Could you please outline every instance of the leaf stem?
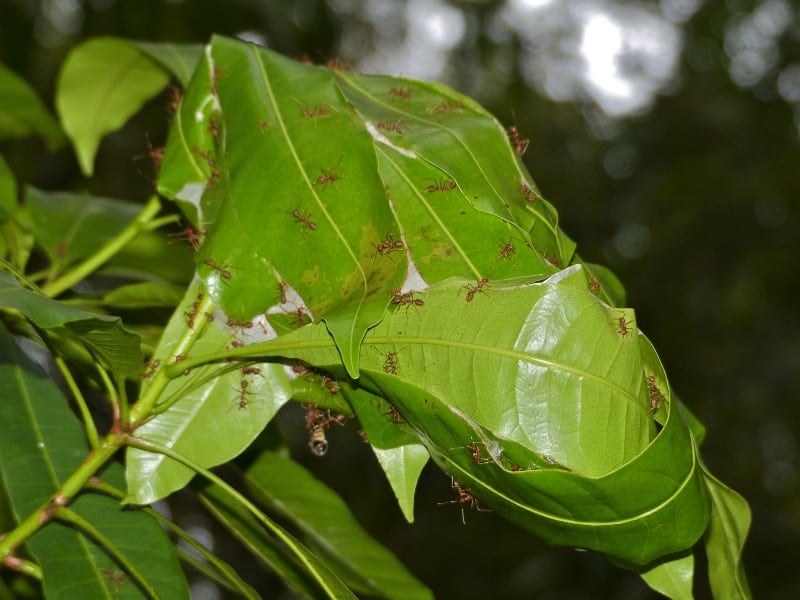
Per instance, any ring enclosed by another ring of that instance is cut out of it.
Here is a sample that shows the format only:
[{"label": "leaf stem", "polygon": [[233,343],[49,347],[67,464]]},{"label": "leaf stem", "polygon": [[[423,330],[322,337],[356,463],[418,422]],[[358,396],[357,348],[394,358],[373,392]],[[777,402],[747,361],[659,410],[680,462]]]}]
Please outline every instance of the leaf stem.
[{"label": "leaf stem", "polygon": [[9,555],[3,560],[2,565],[7,568],[11,569],[28,576],[39,581],[42,581],[42,571],[40,565],[13,555]]},{"label": "leaf stem", "polygon": [[4,560],[9,556],[22,544],[53,517],[57,508],[66,505],[78,494],[88,481],[116,452],[123,445],[125,436],[118,431],[112,431],[101,441],[96,449],[90,452],[84,461],[64,482],[59,490],[55,492],[53,496],[33,511],[12,530],[5,535],[0,541],[0,559]]},{"label": "leaf stem", "polygon": [[99,443],[99,438],[97,429],[86,401],[64,359],[60,356],[53,354],[55,363],[62,375],[74,399],[80,413],[83,422],[86,435],[90,445],[93,450],[97,450]]},{"label": "leaf stem", "polygon": [[116,236],[108,241],[94,254],[60,277],[42,286],[43,293],[49,297],[56,297],[74,285],[88,276],[121,250],[141,232],[147,229],[148,224],[161,209],[160,201],[157,196],[152,196],[145,205],[143,209],[131,223]]}]

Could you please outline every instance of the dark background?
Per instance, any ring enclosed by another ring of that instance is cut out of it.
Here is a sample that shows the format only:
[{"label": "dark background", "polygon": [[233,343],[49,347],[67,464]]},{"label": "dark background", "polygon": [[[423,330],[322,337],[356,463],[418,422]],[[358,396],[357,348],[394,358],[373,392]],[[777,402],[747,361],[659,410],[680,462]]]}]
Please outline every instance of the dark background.
[{"label": "dark background", "polygon": [[[800,508],[798,450],[800,342],[797,301],[800,164],[800,18],[796,4],[782,0],[621,2],[568,0],[516,2],[373,1],[55,0],[0,0],[0,60],[31,82],[51,108],[58,67],[72,47],[88,37],[109,35],[146,40],[205,43],[212,33],[248,35],[287,55],[346,59],[363,72],[381,71],[442,81],[479,100],[506,125],[515,124],[531,142],[524,159],[541,190],[560,212],[562,228],[576,241],[582,258],[610,266],[624,283],[639,325],[655,343],[676,391],[709,428],[702,455],[714,474],[747,498],[755,515],[744,559],[756,598],[800,598]],[[297,455],[347,500],[364,526],[392,549],[441,598],[654,598],[636,576],[618,569],[598,555],[548,547],[489,513],[468,513],[465,527],[455,506],[436,506],[454,495],[444,474],[426,467],[417,496],[417,520],[405,525],[375,461],[350,430],[332,433],[330,455],[312,461],[299,438]],[[83,180],[70,149],[49,155],[37,139],[0,144],[0,149],[21,181],[47,189],[80,190],[135,200],[146,198],[152,189],[146,151],[163,143],[166,129],[165,95],[101,145],[96,178]],[[582,42],[599,38],[620,49],[592,83],[585,59],[603,54],[596,50],[581,54]],[[244,556],[227,556],[270,597],[282,597],[280,584]],[[209,526],[187,510],[178,520],[205,530]],[[209,587],[197,587],[195,598],[216,597]],[[698,566],[699,586],[705,580],[703,559]],[[292,437],[291,413],[282,424]]]}]

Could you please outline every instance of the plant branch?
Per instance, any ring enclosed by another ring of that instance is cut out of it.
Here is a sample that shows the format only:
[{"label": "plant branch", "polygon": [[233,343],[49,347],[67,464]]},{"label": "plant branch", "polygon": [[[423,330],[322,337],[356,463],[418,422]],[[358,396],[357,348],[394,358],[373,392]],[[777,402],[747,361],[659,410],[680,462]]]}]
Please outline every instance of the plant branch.
[{"label": "plant branch", "polygon": [[161,206],[157,196],[152,196],[134,221],[130,224],[116,236],[108,241],[94,254],[60,277],[42,286],[43,293],[49,297],[56,297],[77,283],[90,275],[133,240],[139,233],[147,229],[148,224],[160,210]]}]

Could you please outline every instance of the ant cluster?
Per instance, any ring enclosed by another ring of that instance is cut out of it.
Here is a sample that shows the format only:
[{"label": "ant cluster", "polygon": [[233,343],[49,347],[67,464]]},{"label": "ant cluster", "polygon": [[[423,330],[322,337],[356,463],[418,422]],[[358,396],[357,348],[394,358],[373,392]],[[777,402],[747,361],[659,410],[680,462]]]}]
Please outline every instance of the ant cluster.
[{"label": "ant cluster", "polygon": [[332,424],[343,425],[347,418],[345,415],[339,414],[331,415],[330,410],[322,411],[314,403],[307,403],[304,405],[305,411],[305,425],[306,429],[309,433],[309,447],[313,454],[319,456],[323,456],[327,453],[328,447],[328,443],[325,432]]}]

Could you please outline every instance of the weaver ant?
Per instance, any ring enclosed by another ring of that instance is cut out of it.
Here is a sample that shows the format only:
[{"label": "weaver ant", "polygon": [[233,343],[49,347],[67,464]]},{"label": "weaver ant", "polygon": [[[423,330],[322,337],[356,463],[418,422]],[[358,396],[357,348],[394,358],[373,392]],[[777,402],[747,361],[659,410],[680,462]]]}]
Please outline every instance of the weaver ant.
[{"label": "weaver ant", "polygon": [[316,223],[312,222],[308,213],[295,209],[292,214],[296,222],[301,225],[301,230],[303,231],[307,230],[316,231],[317,227]]},{"label": "weaver ant", "polygon": [[292,311],[292,323],[298,326],[298,327],[302,327],[306,324],[306,320],[309,316],[302,306],[300,306],[294,311]]},{"label": "weaver ant", "polygon": [[320,171],[322,174],[315,179],[314,184],[317,185],[321,185],[326,186],[333,183],[343,176],[335,171],[330,171],[321,168]]},{"label": "weaver ant", "polygon": [[301,110],[301,116],[308,118],[315,118],[319,116],[328,116],[332,113],[331,109],[324,105],[323,105],[318,108],[319,109],[305,108]]},{"label": "weaver ant", "polygon": [[398,366],[397,361],[397,352],[389,352],[383,364],[383,371],[390,374],[396,375]]},{"label": "weaver ant", "polygon": [[405,305],[408,307],[412,305],[420,307],[420,306],[424,306],[424,301],[418,298],[414,298],[414,291],[411,291],[403,293],[398,289],[390,291],[391,299],[391,304],[398,305]]},{"label": "weaver ant", "polygon": [[439,104],[433,107],[433,111],[438,112],[451,112],[456,110],[460,110],[464,108],[464,106],[462,102],[447,103],[443,101]]},{"label": "weaver ant", "polygon": [[461,511],[462,524],[466,525],[464,507],[466,506],[474,510],[481,512],[491,512],[491,509],[484,509],[480,507],[478,499],[458,484],[455,480],[451,478],[451,488],[457,491],[457,499],[448,501],[436,503],[440,506],[450,504],[458,504]]},{"label": "weaver ant", "polygon": [[216,263],[213,259],[209,258],[205,258],[203,262],[208,266],[217,271],[218,271],[223,279],[230,280],[232,277],[230,272]]},{"label": "weaver ant", "polygon": [[388,233],[385,240],[384,240],[377,245],[377,251],[382,255],[386,255],[390,253],[395,250],[403,250],[405,246],[402,240],[394,240],[392,234]]},{"label": "weaver ant", "polygon": [[249,401],[246,396],[252,393],[248,390],[249,382],[245,379],[240,380],[240,386],[238,404],[239,410],[247,408]]},{"label": "weaver ant", "polygon": [[500,246],[500,252],[499,256],[503,259],[508,259],[512,257],[515,253],[515,247],[512,241],[510,239],[509,242],[504,244],[505,245]]},{"label": "weaver ant", "polygon": [[460,289],[467,289],[466,302],[468,303],[472,301],[477,293],[486,293],[483,289],[489,282],[488,278],[484,277],[477,281],[475,285],[467,284]]},{"label": "weaver ant", "polygon": [[249,329],[253,327],[252,321],[240,322],[242,321],[236,321],[229,317],[226,322],[226,326],[233,328]]},{"label": "weaver ant", "polygon": [[617,330],[619,334],[623,337],[627,337],[631,332],[628,325],[631,325],[631,321],[627,321],[624,316],[620,316],[617,320]]},{"label": "weaver ant", "polygon": [[648,391],[650,398],[650,408],[652,412],[657,411],[665,397],[658,388],[655,383],[655,376],[650,374],[647,378]]},{"label": "weaver ant", "polygon": [[520,184],[520,189],[523,197],[527,202],[532,203],[537,199],[535,192],[524,182]]},{"label": "weaver ant", "polygon": [[187,240],[195,252],[199,249],[204,239],[208,232],[207,228],[196,229],[189,224],[186,224],[180,233],[176,234],[171,234]]},{"label": "weaver ant", "polygon": [[510,140],[513,145],[518,156],[522,156],[528,148],[529,143],[529,139],[525,138],[521,138],[520,134],[516,126],[511,125],[507,130],[507,133]]},{"label": "weaver ant", "polygon": [[390,404],[388,409],[385,414],[391,414],[391,422],[394,424],[398,424],[403,421],[402,417],[399,412],[395,406]]},{"label": "weaver ant", "polygon": [[439,191],[443,192],[450,191],[457,188],[457,184],[451,180],[434,180],[433,184],[426,187],[426,193],[440,192]]},{"label": "weaver ant", "polygon": [[385,122],[381,121],[376,124],[376,129],[382,129],[388,132],[394,132],[398,134],[403,134],[403,130],[399,122]]},{"label": "weaver ant", "polygon": [[407,88],[399,88],[394,86],[389,89],[389,94],[398,97],[408,100],[411,95],[411,91]]},{"label": "weaver ant", "polygon": [[153,375],[160,365],[161,363],[160,359],[149,360],[147,364],[149,368],[146,372],[139,375],[140,380],[144,380],[148,378]]}]

